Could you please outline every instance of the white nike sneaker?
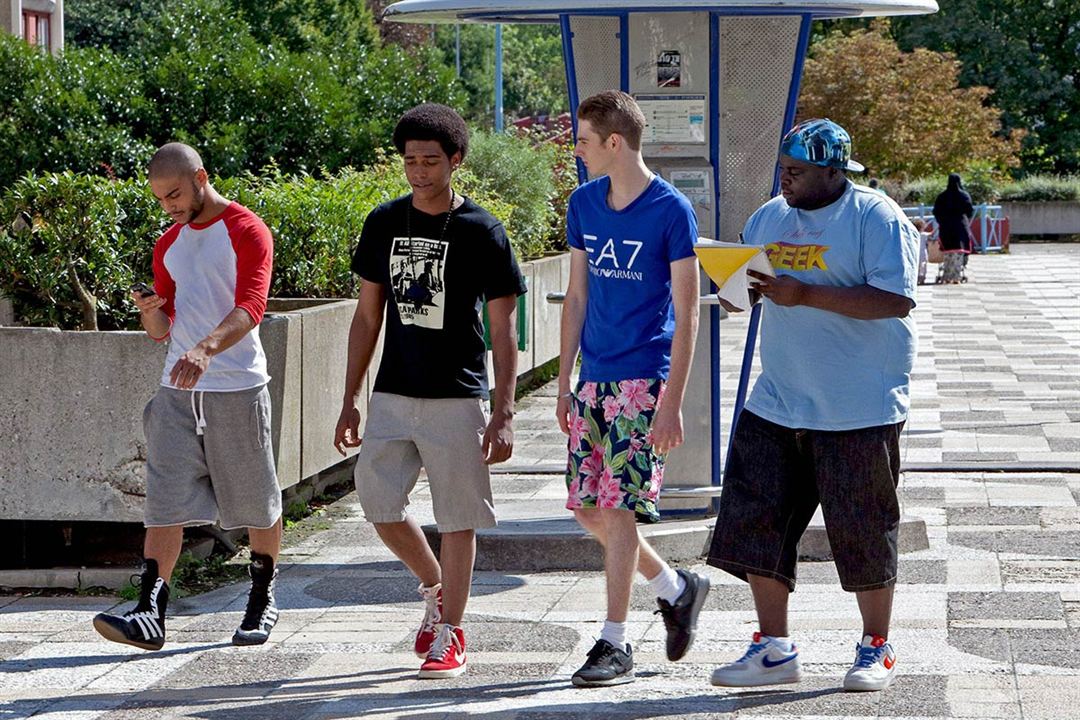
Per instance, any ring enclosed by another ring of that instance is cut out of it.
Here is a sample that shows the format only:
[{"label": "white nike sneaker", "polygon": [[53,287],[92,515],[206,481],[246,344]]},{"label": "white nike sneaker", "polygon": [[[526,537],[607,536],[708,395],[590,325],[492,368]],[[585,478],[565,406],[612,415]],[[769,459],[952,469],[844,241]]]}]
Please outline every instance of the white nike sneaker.
[{"label": "white nike sneaker", "polygon": [[886,689],[894,679],[896,656],[891,645],[882,637],[868,634],[863,637],[861,643],[857,644],[855,662],[844,678],[843,689],[850,691],[876,691]]},{"label": "white nike sneaker", "polygon": [[796,646],[792,644],[790,650],[784,651],[773,639],[756,632],[750,645],[744,655],[733,663],[717,668],[711,676],[711,683],[716,686],[743,687],[796,683],[801,680],[801,669]]}]

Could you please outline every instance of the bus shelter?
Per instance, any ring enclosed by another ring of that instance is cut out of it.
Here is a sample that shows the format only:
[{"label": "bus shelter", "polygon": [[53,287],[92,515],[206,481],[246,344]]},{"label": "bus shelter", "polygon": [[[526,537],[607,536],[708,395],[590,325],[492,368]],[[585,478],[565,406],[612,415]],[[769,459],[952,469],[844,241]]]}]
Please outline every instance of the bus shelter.
[{"label": "bus shelter", "polygon": [[[421,23],[557,23],[561,29],[569,97],[575,132],[577,102],[601,90],[620,89],[634,96],[648,120],[641,148],[648,166],[682,191],[693,203],[702,237],[737,243],[744,222],[754,210],[778,191],[777,158],[781,136],[794,124],[801,72],[814,20],[933,13],[938,9],[935,0],[728,0],[724,2],[701,0],[402,0],[386,8],[385,20]],[[722,313],[713,295],[707,295],[693,366],[683,410],[686,442],[668,457],[664,487],[665,509],[683,516],[715,512],[722,471],[720,324]],[[741,410],[750,373],[761,307],[752,312],[731,423]]]}]

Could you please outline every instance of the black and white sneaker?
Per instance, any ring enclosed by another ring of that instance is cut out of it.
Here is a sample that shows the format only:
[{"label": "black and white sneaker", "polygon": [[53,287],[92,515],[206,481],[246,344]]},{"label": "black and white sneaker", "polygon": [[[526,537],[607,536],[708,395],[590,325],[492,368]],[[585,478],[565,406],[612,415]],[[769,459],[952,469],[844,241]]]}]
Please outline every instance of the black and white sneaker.
[{"label": "black and white sneaker", "polygon": [[586,663],[572,676],[572,684],[579,687],[606,686],[632,682],[634,677],[632,649],[628,644],[625,652],[617,648],[608,641],[602,639],[597,641],[588,654]]},{"label": "black and white sneaker", "polygon": [[685,580],[685,589],[673,604],[661,599],[656,600],[660,609],[654,612],[661,615],[666,629],[666,653],[669,660],[676,661],[682,658],[692,645],[695,636],[698,617],[710,588],[709,578],[678,568],[677,573]]},{"label": "black and white sneaker", "polygon": [[101,613],[94,618],[93,624],[98,633],[110,641],[127,644],[147,650],[158,650],[163,647],[165,636],[165,617],[169,594],[169,587],[165,580],[158,575],[158,565],[156,561],[147,559],[145,563],[145,571],[139,576],[140,588],[140,598],[135,608],[121,615]]},{"label": "black and white sneaker", "polygon": [[252,582],[244,618],[232,639],[232,645],[258,645],[266,642],[272,629],[278,620],[279,612],[275,605],[274,586],[278,571],[271,556],[253,553],[249,571]]}]

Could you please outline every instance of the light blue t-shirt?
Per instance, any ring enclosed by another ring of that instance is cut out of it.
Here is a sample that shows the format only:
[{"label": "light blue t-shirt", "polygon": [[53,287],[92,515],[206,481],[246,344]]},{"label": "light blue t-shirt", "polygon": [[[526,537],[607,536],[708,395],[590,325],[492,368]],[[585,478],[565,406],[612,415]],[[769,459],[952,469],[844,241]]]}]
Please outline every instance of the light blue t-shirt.
[{"label": "light blue t-shirt", "polygon": [[[805,306],[783,307],[765,299],[761,335],[762,372],[745,407],[765,419],[792,429],[847,430],[897,423],[906,418],[909,405],[909,385],[916,347],[916,334],[912,317],[863,320]],[[889,197],[849,182],[845,193],[831,205],[811,211],[791,208],[780,195],[760,207],[747,222],[742,236],[747,244],[764,246],[777,275],[790,275],[808,284],[848,287],[867,285],[911,299],[914,307],[918,256],[919,234]]]},{"label": "light blue t-shirt", "polygon": [[692,256],[697,236],[696,216],[690,202],[670,184],[656,176],[645,190],[625,208],[615,212],[606,202],[611,180],[605,176],[580,186],[570,197],[566,222],[569,246],[588,252],[588,298],[581,340],[582,364],[580,378],[585,381],[608,382],[641,378],[668,378],[671,348],[675,325],[670,266],[672,262]]}]

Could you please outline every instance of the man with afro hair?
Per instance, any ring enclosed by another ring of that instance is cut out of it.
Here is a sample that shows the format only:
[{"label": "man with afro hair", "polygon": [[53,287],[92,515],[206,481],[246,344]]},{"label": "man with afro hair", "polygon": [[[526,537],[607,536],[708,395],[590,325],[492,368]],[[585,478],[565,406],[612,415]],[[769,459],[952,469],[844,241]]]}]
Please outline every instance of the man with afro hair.
[{"label": "man with afro hair", "polygon": [[[465,634],[460,626],[469,595],[475,554],[475,530],[496,525],[488,466],[509,459],[513,448],[512,422],[517,356],[515,338],[517,298],[527,290],[502,223],[453,188],[453,175],[467,154],[469,131],[459,114],[443,104],[422,104],[403,114],[392,135],[412,192],[377,207],[366,219],[351,265],[362,282],[350,333],[344,399],[333,442],[339,451],[362,445],[354,473],[362,510],[386,545],[418,577],[426,611],[413,648],[422,661],[420,678],[454,677],[466,671]],[[405,510],[422,466],[426,470],[441,543],[440,560],[434,556],[419,525]],[[385,339],[363,436],[356,402],[385,321]],[[496,380],[490,411],[482,310],[486,304]]]}]

